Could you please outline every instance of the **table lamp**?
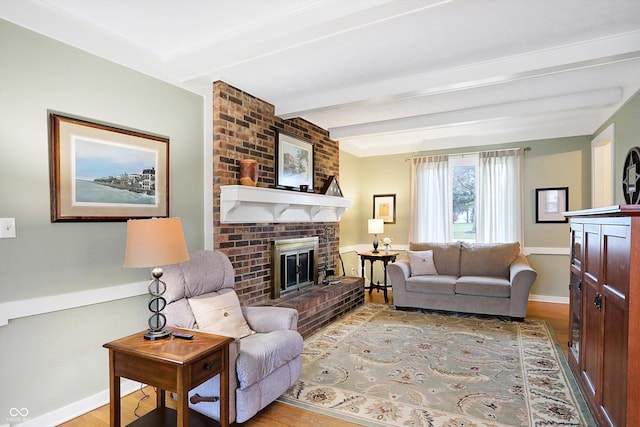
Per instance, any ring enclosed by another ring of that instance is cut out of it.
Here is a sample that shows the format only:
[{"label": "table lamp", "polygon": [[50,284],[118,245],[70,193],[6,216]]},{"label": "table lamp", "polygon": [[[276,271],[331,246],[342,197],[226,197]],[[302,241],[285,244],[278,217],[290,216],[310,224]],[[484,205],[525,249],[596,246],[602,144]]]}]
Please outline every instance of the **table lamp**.
[{"label": "table lamp", "polygon": [[166,305],[166,300],[162,296],[166,290],[166,283],[160,279],[164,273],[160,266],[189,261],[189,256],[181,224],[180,218],[154,218],[139,220],[128,220],[127,225],[127,232],[124,265],[126,267],[153,267],[152,272],[153,277],[148,286],[148,291],[151,296],[148,306],[152,314],[148,322],[149,330],[143,337],[148,340],[154,340],[167,338],[171,335],[170,331],[165,329],[166,323],[166,317],[161,312]]},{"label": "table lamp", "polygon": [[368,219],[368,234],[374,234],[373,245],[373,249],[372,253],[378,253],[378,241],[377,234],[384,232],[384,219]]}]

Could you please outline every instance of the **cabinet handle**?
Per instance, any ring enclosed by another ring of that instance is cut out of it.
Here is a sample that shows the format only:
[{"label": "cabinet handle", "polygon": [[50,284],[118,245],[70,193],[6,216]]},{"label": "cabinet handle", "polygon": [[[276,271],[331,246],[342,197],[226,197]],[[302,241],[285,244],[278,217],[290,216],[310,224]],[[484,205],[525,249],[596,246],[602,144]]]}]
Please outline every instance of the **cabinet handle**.
[{"label": "cabinet handle", "polygon": [[205,371],[211,371],[212,369],[212,365],[209,363],[205,363],[203,367]]},{"label": "cabinet handle", "polygon": [[577,286],[578,290],[581,291],[582,289],[582,282],[583,284],[582,280],[579,280]]},{"label": "cabinet handle", "polygon": [[598,293],[597,293],[595,297],[594,298],[594,305],[595,305],[597,310],[600,311],[601,311],[602,307],[602,295]]}]

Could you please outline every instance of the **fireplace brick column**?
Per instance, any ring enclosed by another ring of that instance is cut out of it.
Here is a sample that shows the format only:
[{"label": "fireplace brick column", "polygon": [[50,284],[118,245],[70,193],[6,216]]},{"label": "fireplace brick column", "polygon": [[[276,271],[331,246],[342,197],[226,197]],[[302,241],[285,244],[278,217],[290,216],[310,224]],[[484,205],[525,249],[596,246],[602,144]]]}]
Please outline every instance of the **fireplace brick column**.
[{"label": "fireplace brick column", "polygon": [[278,129],[314,142],[314,192],[319,193],[326,179],[332,175],[339,176],[339,142],[329,139],[329,132],[300,118],[285,120],[275,115],[275,106],[221,81],[213,84],[213,211],[214,248],[227,254],[234,266],[236,277],[236,290],[243,305],[251,305],[269,300],[270,286],[270,267],[269,244],[274,240],[315,236],[320,238],[319,270],[324,270],[326,248],[325,229],[329,228],[331,238],[329,244],[330,266],[339,272],[338,252],[339,248],[339,223],[334,222],[320,223],[290,223],[220,224],[220,185],[239,185],[239,164],[242,159],[255,159],[258,164],[258,187],[274,188],[275,184],[275,136]]}]

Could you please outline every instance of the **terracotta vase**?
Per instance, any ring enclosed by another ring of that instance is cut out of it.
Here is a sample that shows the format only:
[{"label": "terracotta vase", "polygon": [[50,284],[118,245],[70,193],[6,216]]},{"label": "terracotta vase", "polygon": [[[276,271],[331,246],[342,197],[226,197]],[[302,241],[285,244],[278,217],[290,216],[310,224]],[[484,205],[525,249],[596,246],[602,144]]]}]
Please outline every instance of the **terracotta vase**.
[{"label": "terracotta vase", "polygon": [[258,165],[256,160],[250,159],[245,159],[240,161],[240,184],[248,186],[256,186],[258,178]]}]

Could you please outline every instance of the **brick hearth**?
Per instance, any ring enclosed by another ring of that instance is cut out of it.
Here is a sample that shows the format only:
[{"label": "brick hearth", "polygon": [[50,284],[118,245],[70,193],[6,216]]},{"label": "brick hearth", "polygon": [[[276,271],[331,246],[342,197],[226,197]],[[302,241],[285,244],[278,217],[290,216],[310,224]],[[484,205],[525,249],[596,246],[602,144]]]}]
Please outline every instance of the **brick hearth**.
[{"label": "brick hearth", "polygon": [[347,312],[364,303],[364,278],[345,276],[340,278],[342,283],[335,285],[319,285],[303,289],[302,291],[289,294],[276,300],[269,300],[258,305],[264,305],[295,308],[299,312],[298,330],[305,338]]}]

